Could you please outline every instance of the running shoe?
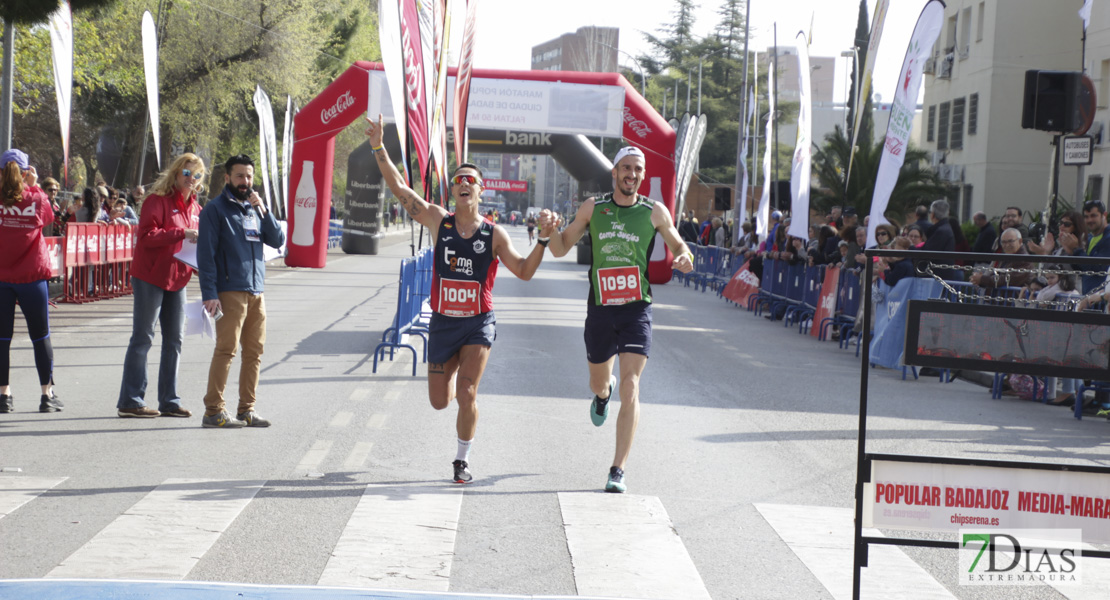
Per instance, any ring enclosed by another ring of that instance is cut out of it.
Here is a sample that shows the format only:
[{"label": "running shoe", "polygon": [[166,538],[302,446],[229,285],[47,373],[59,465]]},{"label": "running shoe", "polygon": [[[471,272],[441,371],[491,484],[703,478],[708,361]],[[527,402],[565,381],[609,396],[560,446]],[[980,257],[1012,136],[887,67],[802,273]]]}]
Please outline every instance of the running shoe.
[{"label": "running shoe", "polygon": [[620,467],[613,466],[610,470],[607,483],[606,482],[605,491],[611,493],[624,493],[626,490],[626,486],[624,482],[624,472]]},{"label": "running shoe", "polygon": [[609,386],[609,396],[604,400],[595,395],[591,403],[590,416],[592,423],[596,426],[601,426],[606,420],[608,413],[608,405],[616,386],[616,377],[611,374]]},{"label": "running shoe", "polygon": [[63,411],[64,404],[52,391],[50,395],[44,394],[40,396],[40,403],[39,412],[46,413]]},{"label": "running shoe", "polygon": [[268,427],[272,424],[269,420],[261,418],[254,410],[250,410],[237,415],[237,419],[246,423],[246,427]]},{"label": "running shoe", "polygon": [[1110,403],[1103,403],[1099,408],[1098,413],[1097,411],[1096,416],[1110,418]]},{"label": "running shoe", "polygon": [[473,478],[468,466],[467,461],[459,460],[455,460],[453,463],[453,468],[454,472],[453,481],[456,483],[460,483],[465,484],[471,482]]},{"label": "running shoe", "polygon": [[12,395],[0,394],[0,413],[7,413],[14,412],[14,399]]},{"label": "running shoe", "polygon": [[210,416],[206,415],[202,418],[202,428],[223,428],[227,429],[236,428],[241,428],[247,426],[246,422],[231,417],[225,410],[215,415]]}]

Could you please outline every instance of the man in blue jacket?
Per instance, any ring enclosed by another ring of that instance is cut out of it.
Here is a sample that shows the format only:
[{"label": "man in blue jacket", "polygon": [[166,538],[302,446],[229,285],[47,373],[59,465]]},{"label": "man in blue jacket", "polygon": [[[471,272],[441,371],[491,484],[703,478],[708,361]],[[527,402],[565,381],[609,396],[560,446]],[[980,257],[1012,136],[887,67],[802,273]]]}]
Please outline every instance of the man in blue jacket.
[{"label": "man in blue jacket", "polygon": [[[1068,255],[1075,256],[1089,256],[1110,258],[1110,238],[1105,205],[1100,201],[1089,201],[1083,205],[1084,221],[1090,236],[1085,245],[1074,234],[1061,232],[1058,241]],[[1104,275],[1083,275],[1082,280],[1082,294],[1087,295],[1103,284],[1106,279]],[[1091,271],[1105,271],[1106,267],[1098,267],[1091,265],[1076,266],[1074,270]]]},{"label": "man in blue jacket", "polygon": [[[205,309],[215,318],[216,344],[210,368],[202,427],[210,428],[268,427],[271,422],[258,416],[254,409],[266,332],[266,313],[263,294],[265,267],[263,244],[279,249],[285,242],[285,236],[273,214],[267,210],[258,194],[252,189],[254,164],[247,155],[235,155],[225,162],[225,186],[220,195],[210,201],[201,212],[197,256],[200,286]],[[223,395],[232,361],[240,344],[243,351],[239,381],[238,415],[234,418],[226,411]]]}]

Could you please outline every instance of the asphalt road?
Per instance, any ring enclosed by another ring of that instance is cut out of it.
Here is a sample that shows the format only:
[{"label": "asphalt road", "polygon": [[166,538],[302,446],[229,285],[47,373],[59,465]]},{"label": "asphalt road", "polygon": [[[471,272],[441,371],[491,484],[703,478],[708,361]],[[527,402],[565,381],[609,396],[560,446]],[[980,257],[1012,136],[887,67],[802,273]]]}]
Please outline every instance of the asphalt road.
[{"label": "asphalt road", "polygon": [[[407,353],[371,372],[372,351],[395,309],[398,259],[409,254],[408,237],[389,236],[379,256],[348,256],[333,250],[326,270],[296,269],[271,264],[265,286],[269,325],[258,412],[275,423],[270,429],[206,430],[199,423],[213,341],[187,337],[179,385],[192,419],[119,419],[115,413],[123,357],[130,333],[131,298],[59,306],[52,314],[57,390],[67,406],[60,414],[39,414],[33,358],[23,325],[16,324],[11,376],[17,412],[0,416],[0,483],[31,477],[58,482],[0,517],[0,579],[37,579],[79,573],[77,556],[87,556],[102,573],[161,552],[159,526],[104,553],[89,545],[151,502],[153,492],[195,485],[193,501],[233,501],[242,490],[247,496],[223,526],[213,512],[213,542],[174,575],[154,579],[314,586],[328,579],[329,561],[348,538],[361,501],[383,499],[402,503],[400,514],[429,511],[412,504],[420,494],[456,502],[457,527],[451,547],[434,555],[450,568],[424,589],[479,594],[652,596],[641,589],[592,594],[590,568],[615,581],[629,574],[607,563],[606,533],[577,545],[575,501],[611,510],[601,493],[613,452],[615,411],[603,428],[590,425],[582,331],[586,291],[585,267],[548,255],[532,282],[520,282],[502,267],[494,291],[499,333],[478,395],[481,416],[471,462],[476,482],[461,488],[447,483],[455,450],[454,407],[438,413],[428,406],[423,363],[414,378]],[[854,502],[860,369],[854,354],[750,314],[710,294],[673,284],[655,287],[653,352],[642,382],[642,415],[627,473],[629,492],[680,541],[702,588],[711,598],[844,598],[842,577],[851,577],[851,552],[829,547],[833,561],[811,560],[783,524],[800,516],[841,519]],[[1068,411],[1013,399],[991,401],[988,390],[966,382],[902,381],[899,372],[872,371],[869,451],[1108,465],[1110,424],[1101,419],[1074,420]],[[958,586],[954,551],[907,549],[911,570],[933,581],[940,595],[902,590],[902,598],[1104,598],[1107,590],[1096,583],[1062,592],[1047,587],[987,589]],[[883,598],[903,573],[874,555],[867,575],[877,581],[870,597]],[[169,504],[173,519],[190,517],[189,504]],[[526,251],[525,229],[509,227],[517,247]],[[827,519],[809,527],[818,538],[832,527]],[[227,388],[234,405],[238,361]],[[156,377],[157,351],[151,352],[150,374]],[[659,564],[681,563],[668,553]],[[200,299],[194,279],[189,298]]]}]

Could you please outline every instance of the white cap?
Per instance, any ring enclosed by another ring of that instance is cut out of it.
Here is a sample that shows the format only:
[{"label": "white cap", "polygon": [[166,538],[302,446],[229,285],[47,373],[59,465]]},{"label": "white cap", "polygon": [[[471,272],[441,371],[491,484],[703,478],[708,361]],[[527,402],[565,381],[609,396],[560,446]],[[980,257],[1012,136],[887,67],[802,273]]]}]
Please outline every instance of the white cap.
[{"label": "white cap", "polygon": [[619,150],[614,159],[613,163],[615,167],[624,158],[628,156],[637,156],[646,161],[646,158],[642,150],[634,146],[628,146]]}]

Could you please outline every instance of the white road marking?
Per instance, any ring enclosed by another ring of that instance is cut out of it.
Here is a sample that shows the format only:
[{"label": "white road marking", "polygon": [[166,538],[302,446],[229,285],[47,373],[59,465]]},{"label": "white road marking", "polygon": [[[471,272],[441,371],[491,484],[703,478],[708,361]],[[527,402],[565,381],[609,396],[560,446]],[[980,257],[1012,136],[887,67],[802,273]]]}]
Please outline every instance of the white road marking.
[{"label": "white road marking", "polygon": [[662,504],[656,497],[594,493],[559,493],[558,496],[578,595],[648,598],[710,599],[709,594]]},{"label": "white road marking", "polygon": [[370,389],[367,387],[361,387],[354,390],[349,396],[349,400],[356,402],[365,400],[369,397]]},{"label": "white road marking", "polygon": [[53,578],[143,579],[183,579],[230,525],[263,486],[266,481],[168,479],[122,514],[46,576]]},{"label": "white road marking", "polygon": [[736,356],[743,359],[750,359],[753,357],[749,354],[741,353],[737,353]]},{"label": "white road marking", "polygon": [[[853,572],[854,510],[845,508],[763,504],[754,506],[805,566],[836,600],[851,599]],[[870,545],[869,550],[869,566],[862,570],[861,597],[872,599],[912,598],[916,600],[938,600],[955,598],[944,586],[896,546]],[[863,534],[877,537],[883,535],[877,529],[865,529]]]},{"label": "white road marking", "polygon": [[463,494],[461,487],[445,485],[424,486],[369,485],[337,543],[318,583],[322,585],[430,591],[447,591]]},{"label": "white road marking", "polygon": [[372,442],[357,442],[345,461],[343,465],[345,470],[357,470],[363,468],[368,458],[373,446]]},{"label": "white road marking", "polygon": [[751,361],[750,365],[751,364],[756,367],[761,368],[768,368],[768,365],[762,362],[758,361]]},{"label": "white road marking", "polygon": [[339,429],[347,427],[350,423],[354,415],[350,412],[340,411],[335,415],[329,424],[329,427]]},{"label": "white road marking", "polygon": [[366,422],[366,428],[371,429],[382,429],[385,423],[388,418],[387,414],[376,413],[371,415],[370,419]]},{"label": "white road marking", "polygon": [[400,397],[401,391],[398,389],[393,389],[386,392],[382,399],[386,402],[392,402],[396,400]]},{"label": "white road marking", "polygon": [[328,440],[316,440],[295,468],[295,472],[300,473],[317,471],[331,449],[333,442]]},{"label": "white road marking", "polygon": [[52,478],[16,476],[5,476],[0,478],[0,518],[7,516],[23,505],[66,480],[66,477]]}]

